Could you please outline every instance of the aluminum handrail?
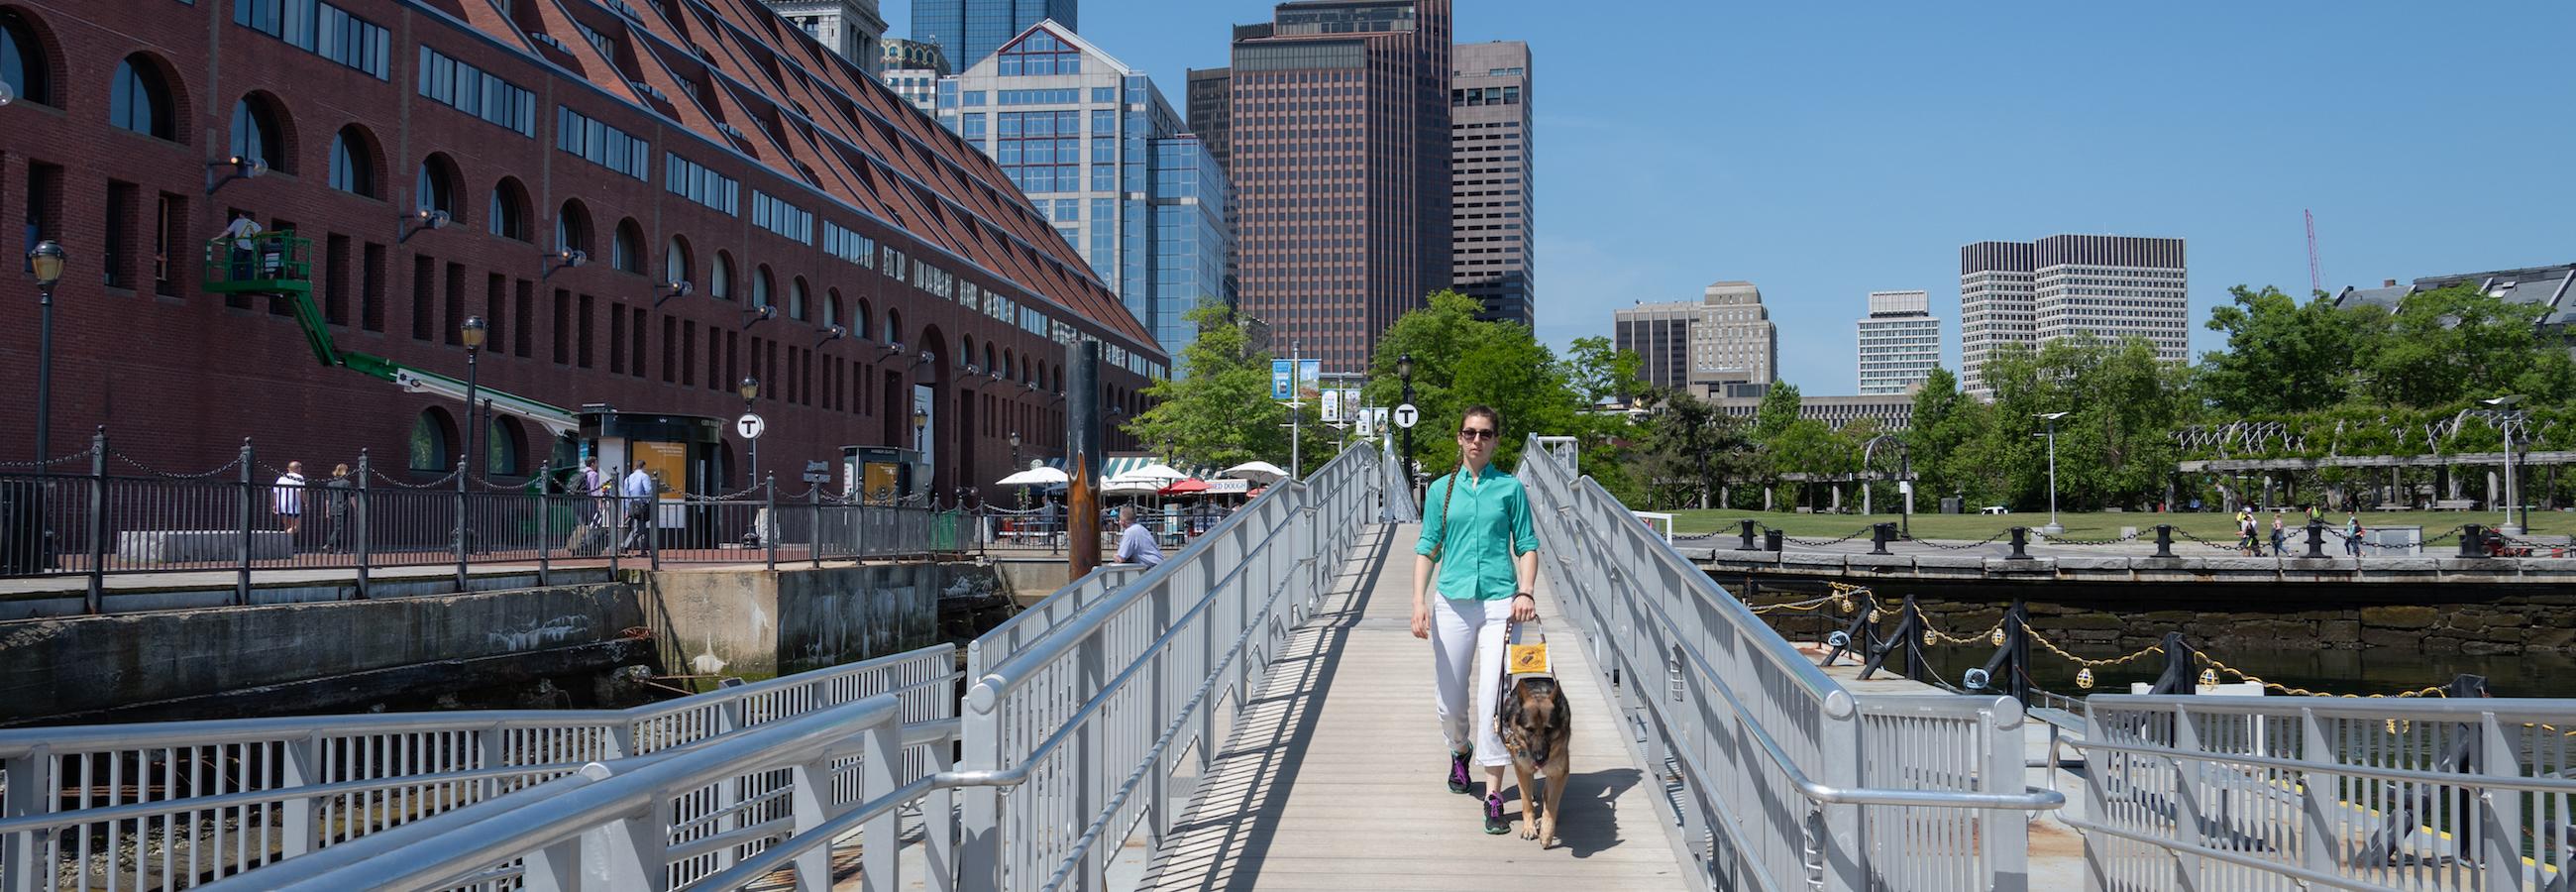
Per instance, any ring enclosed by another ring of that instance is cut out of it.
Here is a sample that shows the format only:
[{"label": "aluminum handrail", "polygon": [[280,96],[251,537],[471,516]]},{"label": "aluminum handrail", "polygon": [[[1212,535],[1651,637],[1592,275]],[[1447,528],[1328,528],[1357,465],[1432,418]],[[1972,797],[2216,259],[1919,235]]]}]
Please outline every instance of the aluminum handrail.
[{"label": "aluminum handrail", "polygon": [[2564,795],[2576,794],[2576,778],[2526,778],[2389,768],[2346,763],[2323,763],[2237,753],[2180,750],[2175,748],[2068,739],[2067,745],[2080,749],[2133,754],[2200,762],[2302,771],[2326,770],[2338,776],[2376,779],[2434,785],[2460,785],[2473,781],[2478,788]]}]

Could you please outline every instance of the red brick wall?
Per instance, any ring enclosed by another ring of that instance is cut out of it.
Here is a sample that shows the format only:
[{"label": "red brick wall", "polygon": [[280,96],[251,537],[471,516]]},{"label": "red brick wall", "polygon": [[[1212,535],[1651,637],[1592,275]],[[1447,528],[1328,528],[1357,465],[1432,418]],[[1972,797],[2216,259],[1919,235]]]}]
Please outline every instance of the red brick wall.
[{"label": "red brick wall", "polygon": [[[323,468],[371,449],[376,466],[401,475],[409,430],[427,407],[462,407],[315,361],[295,323],[258,298],[235,306],[199,287],[201,246],[236,207],[312,238],[316,305],[332,280],[345,282],[346,323],[330,326],[337,346],[460,377],[466,369],[447,305],[452,272],[467,312],[494,318],[497,336],[478,362],[481,384],[567,408],[606,402],[622,410],[730,417],[743,408],[730,379],[709,381],[709,336],[733,331],[742,361],[768,384],[756,409],[770,420],[761,463],[772,471],[839,455],[842,445],[910,444],[909,392],[888,405],[894,375],[917,374],[940,391],[936,485],[943,491],[1005,474],[1010,431],[1023,435],[1022,458],[1058,455],[1063,439],[1062,399],[1014,384],[960,382],[956,338],[991,344],[1057,369],[1068,351],[1048,340],[751,225],[751,190],[784,196],[826,218],[925,259],[938,253],[908,235],[833,208],[757,165],[709,148],[658,117],[608,99],[436,14],[399,0],[332,0],[393,32],[386,82],[231,22],[233,0],[0,0],[44,32],[56,71],[54,106],[24,98],[0,109],[0,218],[14,236],[27,216],[30,163],[61,167],[60,213],[44,229],[73,253],[55,299],[51,447],[58,455],[84,446],[93,427],[106,425],[119,452],[170,470],[202,469],[226,462],[246,435],[268,465],[294,458]],[[0,278],[0,461],[31,458],[38,305],[32,280],[17,271]],[[420,41],[537,93],[537,137],[532,139],[417,95],[412,83]],[[274,94],[285,112],[291,161],[263,178],[224,182],[209,196],[207,162],[226,156],[233,103],[253,90]],[[141,51],[165,61],[174,73],[181,142],[155,140],[107,124],[108,90],[118,60]],[[558,103],[652,142],[647,180],[637,180],[556,149],[553,134]],[[435,151],[458,165],[461,220],[440,231],[407,232],[418,164]],[[333,132],[354,122],[379,143],[379,201],[327,188],[325,174]],[[740,181],[742,217],[731,217],[667,192],[661,185],[664,147]],[[135,289],[106,288],[101,265],[112,179],[140,195],[129,239],[145,253]],[[165,192],[185,201],[184,240],[170,246],[176,296],[156,295],[150,265],[155,198]],[[534,245],[487,232],[489,191],[505,175],[528,188]],[[573,198],[585,204],[592,221],[591,263],[557,270],[550,257],[557,209]],[[696,293],[653,307],[666,244],[677,233],[691,245]],[[553,362],[558,289],[589,305],[589,367],[579,363],[581,319],[570,319],[574,363]],[[610,245],[621,220],[632,218],[644,232],[645,276],[614,270]],[[741,315],[760,266],[774,273],[779,317],[744,330]],[[369,247],[382,252],[382,331],[366,330]],[[706,270],[719,249],[733,259],[736,301],[713,300]],[[837,291],[852,336],[821,345],[822,303]],[[1113,369],[1103,379],[1132,418],[1142,377]],[[787,283],[801,276],[810,284],[809,322],[786,319]],[[901,314],[907,357],[890,357],[882,338],[889,308]],[[666,346],[664,327],[668,318],[694,324],[694,347]],[[951,257],[939,265],[986,288],[1014,291]],[[426,295],[414,294],[414,265],[427,257],[435,280]],[[612,373],[610,333],[625,330],[624,373]],[[427,299],[428,340],[414,338],[415,301]],[[330,238],[346,238],[346,268],[330,269]],[[528,288],[530,331],[521,332],[516,294]],[[911,367],[924,348],[940,353],[938,369]],[[502,313],[486,303],[493,276],[501,277]],[[545,459],[532,425],[527,466]],[[665,351],[695,362],[666,374]],[[856,331],[862,301],[873,330]],[[630,355],[640,318],[643,356]]]}]

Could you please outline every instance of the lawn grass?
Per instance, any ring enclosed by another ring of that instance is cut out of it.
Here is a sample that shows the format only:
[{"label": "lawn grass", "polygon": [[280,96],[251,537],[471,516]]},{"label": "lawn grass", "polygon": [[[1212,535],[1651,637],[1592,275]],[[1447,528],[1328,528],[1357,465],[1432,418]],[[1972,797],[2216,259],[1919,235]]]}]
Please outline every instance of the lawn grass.
[{"label": "lawn grass", "polygon": [[[1877,522],[1899,522],[1899,516],[1891,512],[1865,516],[1854,514],[1806,514],[1735,510],[1675,511],[1675,534],[1735,533],[1741,519],[1752,519],[1791,536],[1829,538],[1853,533]],[[2236,536],[2233,515],[2213,512],[2160,514],[2127,512],[2060,513],[2059,519],[2068,538],[2096,539],[2117,537],[2125,526],[2145,531],[2163,522],[2203,539],[2233,541]],[[2047,523],[2050,515],[2044,512],[1997,515],[1913,514],[1909,523],[1915,539],[1983,540],[2013,526],[2039,527]],[[2363,527],[2419,526],[2429,539],[2469,522],[2491,526],[2502,520],[2498,512],[2405,511],[2401,512],[2360,512]],[[2567,535],[2576,532],[2576,513],[2533,511],[2529,519],[2531,535]],[[2347,515],[2329,512],[2325,522],[2339,531]],[[2286,524],[2304,525],[2304,514],[2284,514]],[[2270,513],[2261,514],[2261,525],[2268,535]]]}]

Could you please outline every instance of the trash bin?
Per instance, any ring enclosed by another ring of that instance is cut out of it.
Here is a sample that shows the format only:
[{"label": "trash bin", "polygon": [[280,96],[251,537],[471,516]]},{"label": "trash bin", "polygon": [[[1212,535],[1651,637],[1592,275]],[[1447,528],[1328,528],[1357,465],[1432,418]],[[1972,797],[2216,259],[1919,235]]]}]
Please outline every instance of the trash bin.
[{"label": "trash bin", "polygon": [[44,490],[41,480],[0,480],[0,575],[31,575],[44,572],[53,566],[44,520]]}]

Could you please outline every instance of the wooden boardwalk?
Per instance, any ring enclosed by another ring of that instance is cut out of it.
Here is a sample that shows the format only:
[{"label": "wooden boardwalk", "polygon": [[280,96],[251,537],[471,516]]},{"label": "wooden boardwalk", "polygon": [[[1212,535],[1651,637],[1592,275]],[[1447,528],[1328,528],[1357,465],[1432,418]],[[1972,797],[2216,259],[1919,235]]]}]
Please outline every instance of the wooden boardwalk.
[{"label": "wooden boardwalk", "polygon": [[[1416,527],[1404,524],[1369,539],[1372,551],[1356,557],[1314,617],[1297,630],[1220,751],[1179,823],[1148,865],[1142,888],[1158,890],[1459,890],[1465,892],[1682,889],[1687,872],[1653,799],[1661,790],[1633,759],[1588,656],[1571,633],[1551,638],[1552,659],[1567,685],[1575,718],[1574,761],[1555,848],[1542,851],[1537,841],[1482,832],[1480,775],[1475,796],[1450,793],[1445,786],[1446,751],[1432,715],[1431,646],[1409,634],[1411,574]],[[1517,819],[1521,800],[1507,771],[1506,810]],[[1553,607],[1542,585],[1543,619]]]}]

